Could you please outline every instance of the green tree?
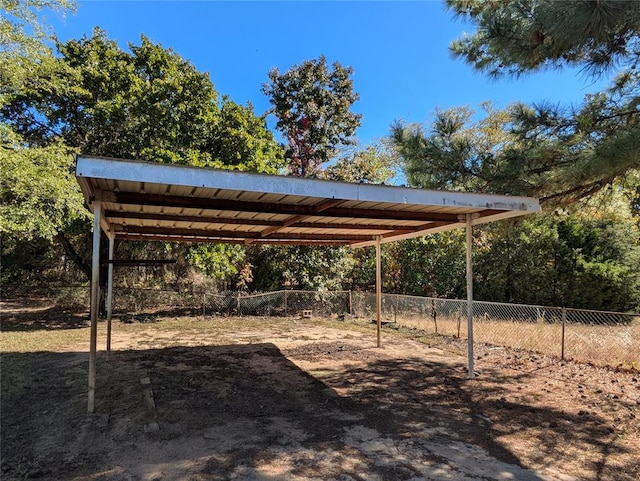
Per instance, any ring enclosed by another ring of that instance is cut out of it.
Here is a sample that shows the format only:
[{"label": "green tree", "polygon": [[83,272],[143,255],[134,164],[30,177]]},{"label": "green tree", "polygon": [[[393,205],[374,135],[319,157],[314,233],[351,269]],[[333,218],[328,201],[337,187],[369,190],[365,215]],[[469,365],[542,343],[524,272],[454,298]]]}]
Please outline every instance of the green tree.
[{"label": "green tree", "polygon": [[186,260],[199,271],[208,277],[215,280],[219,283],[218,287],[230,287],[234,278],[240,273],[240,268],[244,265],[245,259],[245,251],[241,246],[226,244],[198,244],[187,248],[185,255]]},{"label": "green tree", "polygon": [[[5,187],[2,197],[15,200],[6,207],[13,209],[1,227],[16,238],[27,240],[26,232],[38,232],[30,225],[39,222],[40,232],[56,232],[50,238],[58,242],[86,275],[88,271],[86,260],[89,225],[78,223],[62,212],[60,205],[84,205],[73,175],[73,164],[70,152],[206,166],[270,172],[277,172],[284,163],[284,152],[267,129],[265,119],[254,115],[251,105],[241,106],[226,98],[220,99],[208,76],[199,72],[189,63],[173,52],[153,43],[143,36],[140,45],[131,45],[129,52],[122,50],[97,28],[92,36],[57,45],[59,56],[33,63],[28,81],[0,87],[2,96],[0,115],[7,132],[17,132],[15,145],[5,147],[4,154],[10,156],[15,169],[5,172],[6,176],[27,172],[29,155],[58,152],[65,155],[56,160],[67,169],[48,169],[48,189],[67,184],[59,193],[58,203],[49,205],[41,201],[42,195],[36,190],[19,191],[20,185]],[[220,254],[214,246],[200,246],[186,256],[207,274],[218,276],[236,276],[236,252]],[[32,215],[23,214],[28,205],[36,212]],[[217,266],[203,266],[207,259]],[[183,251],[172,247],[178,255]],[[127,252],[119,252],[126,259]]]},{"label": "green tree", "polygon": [[265,117],[259,117],[255,115],[251,103],[244,106],[236,103],[224,96],[219,116],[207,145],[203,149],[211,153],[212,160],[209,165],[220,168],[227,168],[231,165],[234,169],[276,174],[285,166],[284,150],[275,144],[272,133],[266,129]]},{"label": "green tree", "polygon": [[70,193],[80,194],[74,174],[72,152],[62,144],[53,144],[47,147],[37,148],[25,148],[18,137],[14,135],[4,126],[0,126],[0,134],[4,133],[2,145],[0,149],[0,181],[0,233],[14,235],[26,240],[36,238],[53,239],[64,226],[78,218],[87,218],[86,209],[81,195],[70,195]]},{"label": "green tree", "polygon": [[611,217],[588,218],[575,215],[544,215],[520,221],[506,221],[483,227],[477,234],[477,248],[474,260],[476,296],[480,299],[502,302],[513,302],[618,311],[634,311],[640,306],[640,286],[638,271],[640,264],[640,232],[632,222],[623,223]]},{"label": "green tree", "polygon": [[517,76],[549,68],[579,67],[586,75],[602,76],[616,69],[611,86],[600,93],[588,96],[580,107],[563,108],[545,104],[530,106],[519,104],[511,107],[508,130],[515,134],[520,142],[503,149],[499,143],[494,147],[504,151],[501,156],[505,167],[494,174],[499,179],[514,170],[522,172],[527,193],[538,195],[546,201],[572,202],[592,194],[640,168],[640,72],[640,3],[633,0],[572,1],[528,0],[513,2],[487,2],[479,0],[447,0],[447,4],[454,13],[476,24],[478,30],[471,35],[465,35],[450,45],[452,53],[468,62],[473,68],[492,77]]},{"label": "green tree", "polygon": [[591,122],[595,110],[602,112],[610,108],[601,103],[597,109],[594,105],[602,100],[601,96],[592,96],[582,109],[572,114],[576,121],[568,121],[547,107],[540,106],[534,109],[523,104],[515,104],[504,110],[496,110],[484,103],[485,116],[478,120],[472,120],[475,112],[465,107],[436,112],[434,120],[426,129],[419,125],[408,125],[398,122],[392,126],[392,138],[403,160],[407,178],[410,184],[427,188],[439,188],[507,194],[539,196],[542,202],[551,205],[568,205],[595,194],[608,185],[614,184],[634,189],[638,187],[637,175],[640,156],[640,132],[635,131],[640,125],[617,128],[613,125],[600,124],[598,133],[585,134],[579,130],[578,122]]},{"label": "green tree", "polygon": [[51,51],[47,44],[50,39],[50,27],[42,19],[42,13],[56,12],[63,16],[67,13],[75,9],[75,2],[68,0],[0,0],[0,65],[0,84],[3,90],[23,85],[25,81],[32,79],[31,70],[39,63],[51,59]]},{"label": "green tree", "polygon": [[332,290],[341,289],[346,281],[353,262],[347,248],[341,247],[319,246],[266,246],[251,253],[251,263],[254,267],[252,287],[256,290],[276,290],[285,287],[306,290]]},{"label": "green tree", "polygon": [[200,73],[189,63],[173,52],[153,43],[143,35],[140,45],[130,45],[131,54],[122,50],[100,30],[96,29],[92,37],[69,41],[58,45],[60,55],[55,88],[36,82],[11,95],[1,112],[5,119],[33,145],[44,145],[61,137],[66,143],[88,154],[196,165],[246,169],[274,172],[283,164],[283,153],[266,128],[264,119],[255,116],[251,106],[243,107],[226,98],[220,99],[207,74]]},{"label": "green tree", "polygon": [[481,0],[446,0],[447,6],[457,15],[476,24],[478,29],[474,34],[463,36],[452,43],[451,50],[455,55],[463,58],[477,70],[492,76],[510,75],[516,76],[545,68],[562,68],[568,66],[584,67],[588,73],[599,74],[617,66],[636,70],[638,66],[640,31],[640,4],[634,0],[564,1],[542,0],[522,0],[515,2],[489,2]]},{"label": "green tree", "polygon": [[264,84],[262,90],[269,98],[277,122],[276,126],[287,139],[289,168],[292,174],[303,177],[317,174],[321,165],[331,159],[336,153],[339,146],[353,143],[352,137],[360,124],[361,115],[350,112],[351,105],[360,98],[353,90],[353,83],[350,77],[353,71],[350,67],[342,67],[337,61],[329,68],[325,57],[321,56],[318,60],[309,60],[293,67],[281,75],[276,67],[269,72],[269,82]]},{"label": "green tree", "polygon": [[353,183],[361,183],[382,184],[389,183],[396,174],[396,170],[398,162],[397,157],[392,145],[388,141],[384,139],[363,148],[357,147],[349,150],[334,163],[326,167],[319,176],[327,179]]},{"label": "green tree", "polygon": [[[3,279],[18,279],[26,266],[39,266],[38,271],[52,264],[52,255],[42,251],[56,241],[71,261],[75,262],[85,275],[90,276],[90,269],[87,263],[78,255],[69,239],[84,231],[88,231],[90,224],[89,214],[86,208],[75,177],[73,151],[60,142],[44,147],[26,147],[23,141],[5,125],[0,125],[0,135],[2,142],[0,150],[0,238],[2,243],[4,272]],[[25,251],[31,251],[30,243],[37,250],[40,262],[35,263],[23,255]],[[21,265],[21,261],[27,261],[26,265]]]},{"label": "green tree", "polygon": [[483,104],[484,118],[474,123],[472,119],[475,112],[468,108],[457,108],[446,110],[437,110],[427,132],[421,125],[406,125],[398,121],[392,127],[392,140],[403,161],[408,184],[424,188],[443,188],[454,190],[505,193],[524,193],[529,185],[522,172],[515,171],[521,164],[507,167],[505,163],[504,152],[518,144],[518,138],[507,130],[510,117],[508,112],[496,110],[489,102]]},{"label": "green tree", "polygon": [[432,235],[398,242],[398,262],[402,269],[400,280],[400,292],[412,295],[451,298],[460,298],[466,296],[465,265],[465,237],[463,231],[450,231]]}]

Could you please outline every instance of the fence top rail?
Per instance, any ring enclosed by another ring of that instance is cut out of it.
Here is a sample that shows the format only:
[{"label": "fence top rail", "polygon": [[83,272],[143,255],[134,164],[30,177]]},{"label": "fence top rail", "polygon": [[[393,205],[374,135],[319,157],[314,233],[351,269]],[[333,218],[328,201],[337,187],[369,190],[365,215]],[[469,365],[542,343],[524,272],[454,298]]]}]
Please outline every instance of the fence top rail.
[{"label": "fence top rail", "polygon": [[328,295],[337,294],[346,294],[354,291],[342,290],[321,291],[301,290],[290,290],[288,289],[286,290],[271,291],[267,292],[250,294],[246,293],[246,294],[239,295],[239,291],[235,291],[224,294],[207,292],[203,293],[208,296],[217,297],[221,297],[236,296],[240,297],[244,299],[250,298],[254,298],[264,296],[269,296],[281,294],[291,294],[289,293],[298,294],[330,294]]},{"label": "fence top rail", "polygon": [[[476,304],[486,304],[500,306],[506,306],[528,308],[532,308],[554,310],[563,310],[582,313],[607,314],[611,315],[637,317],[640,316],[640,313],[628,313],[612,311],[591,310],[587,309],[564,307],[555,306],[535,305],[512,303],[506,303],[491,301],[474,300],[472,301]],[[463,299],[441,299],[444,300],[454,300],[462,302],[467,302]]]},{"label": "fence top rail", "polygon": [[[575,308],[527,304],[505,303],[492,301],[472,300],[475,305],[483,305],[506,306],[514,308],[527,308],[558,311],[564,310],[568,312],[587,314],[619,316],[623,316],[631,318],[636,318],[640,317],[640,313],[630,313],[611,311],[605,311]],[[225,298],[231,296],[237,296],[245,299],[286,294],[345,294],[349,293],[367,295],[376,295],[367,291],[333,290],[321,291],[303,290],[285,289],[283,290],[273,291],[261,293],[239,295],[239,291],[230,291],[225,294],[209,292],[203,292],[205,296]],[[446,302],[467,303],[466,299],[460,299],[440,298],[409,295],[390,293],[384,293],[383,296],[392,296],[416,300]],[[186,291],[150,288],[115,287],[122,291],[133,291],[160,292],[180,294],[193,294]]]}]

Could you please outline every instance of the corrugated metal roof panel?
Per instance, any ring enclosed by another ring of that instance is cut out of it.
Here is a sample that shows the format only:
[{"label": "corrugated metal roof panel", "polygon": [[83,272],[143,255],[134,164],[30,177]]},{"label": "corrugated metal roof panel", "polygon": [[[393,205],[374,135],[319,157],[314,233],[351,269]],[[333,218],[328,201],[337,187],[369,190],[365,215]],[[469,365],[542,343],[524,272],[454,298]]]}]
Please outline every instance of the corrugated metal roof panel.
[{"label": "corrugated metal roof panel", "polygon": [[98,196],[102,201],[103,228],[115,230],[117,237],[198,242],[249,242],[341,244],[348,243],[357,246],[370,245],[376,235],[384,235],[383,243],[464,226],[464,220],[458,217],[474,213],[476,224],[540,211],[538,200],[532,198],[474,194],[361,184],[351,184],[313,179],[306,179],[172,165],[80,156],[77,160],[76,175],[88,205]]}]

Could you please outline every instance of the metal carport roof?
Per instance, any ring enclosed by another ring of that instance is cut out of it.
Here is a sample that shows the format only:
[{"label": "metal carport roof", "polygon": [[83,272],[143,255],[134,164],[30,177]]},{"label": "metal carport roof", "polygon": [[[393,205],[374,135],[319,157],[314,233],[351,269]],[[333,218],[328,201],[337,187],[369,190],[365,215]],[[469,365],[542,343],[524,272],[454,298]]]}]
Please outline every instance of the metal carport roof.
[{"label": "metal carport roof", "polygon": [[346,245],[359,246],[374,245],[378,235],[382,243],[464,227],[467,213],[473,215],[473,225],[540,211],[539,202],[533,198],[478,194],[364,184],[355,184],[315,179],[268,175],[234,171],[81,156],[77,160],[76,175],[86,201],[91,206],[95,200],[101,200],[101,224],[104,231],[123,239],[201,242]]},{"label": "metal carport roof", "polygon": [[[113,261],[114,242],[116,238],[155,241],[291,244],[318,245],[346,245],[357,247],[376,245],[377,342],[380,347],[380,305],[381,293],[380,244],[458,228],[466,227],[468,350],[469,377],[473,377],[473,328],[472,305],[473,293],[471,263],[471,226],[541,211],[538,200],[533,198],[418,189],[366,184],[353,184],[316,179],[277,176],[234,171],[86,156],[77,156],[76,175],[86,202],[94,214],[93,254],[91,293],[91,331],[89,365],[88,412],[94,411],[99,280],[100,229],[109,238],[109,260]],[[113,262],[109,262],[107,352],[110,346]]]}]

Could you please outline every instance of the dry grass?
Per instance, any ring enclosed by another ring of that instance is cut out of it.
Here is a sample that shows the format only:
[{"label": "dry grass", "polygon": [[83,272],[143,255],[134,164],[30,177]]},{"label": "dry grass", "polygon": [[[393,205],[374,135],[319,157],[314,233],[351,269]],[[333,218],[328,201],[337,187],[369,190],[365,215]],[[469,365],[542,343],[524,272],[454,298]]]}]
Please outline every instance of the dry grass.
[{"label": "dry grass", "polygon": [[[597,365],[640,369],[640,320],[636,320],[628,325],[604,325],[567,324],[565,330],[565,359],[569,359],[592,363]],[[474,320],[474,342],[521,349],[559,357],[562,353],[562,328],[560,324],[538,322],[534,323],[498,321],[480,318]],[[442,335],[467,338],[466,319],[442,318],[437,318],[437,333]],[[423,330],[430,333],[436,333],[434,321],[421,318],[399,317],[396,322],[401,326]]]},{"label": "dry grass", "polygon": [[[182,338],[189,339],[201,334],[204,344],[213,345],[229,342],[229,333],[240,331],[251,331],[255,333],[253,337],[254,343],[260,339],[260,332],[268,325],[270,330],[277,329],[290,330],[301,324],[308,324],[308,320],[302,320],[292,317],[262,317],[254,316],[246,317],[188,316],[172,317],[147,314],[136,318],[114,319],[112,333],[133,338],[147,335],[150,327],[155,331],[154,338],[166,333],[167,341],[173,345]],[[5,353],[48,352],[70,352],[74,351],[87,352],[89,348],[90,328],[86,327],[30,330],[0,330],[0,350]],[[372,326],[365,326],[360,323],[347,323],[329,318],[324,319],[316,318],[312,322],[319,327],[336,328],[348,328],[355,331],[372,330]],[[106,322],[101,320],[98,324],[98,349],[102,349],[107,330]]]}]

